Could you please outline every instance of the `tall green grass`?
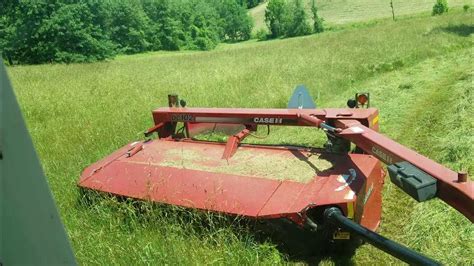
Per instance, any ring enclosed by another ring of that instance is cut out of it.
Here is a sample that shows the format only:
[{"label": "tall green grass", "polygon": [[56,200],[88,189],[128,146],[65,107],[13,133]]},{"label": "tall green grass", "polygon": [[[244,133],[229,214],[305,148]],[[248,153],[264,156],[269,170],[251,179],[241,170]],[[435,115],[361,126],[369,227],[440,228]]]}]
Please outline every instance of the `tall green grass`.
[{"label": "tall green grass", "polygon": [[[255,236],[250,225],[219,216],[185,211],[105,197],[95,198],[86,205],[75,184],[83,168],[139,136],[141,132],[152,124],[150,109],[166,105],[166,94],[176,92],[186,99],[190,107],[284,107],[295,85],[307,84],[313,96],[319,95],[317,102],[320,107],[341,107],[357,91],[370,91],[374,107],[380,108],[382,131],[399,142],[455,169],[466,168],[473,175],[473,149],[471,133],[473,127],[472,62],[472,18],[470,14],[452,12],[446,16],[416,18],[306,37],[266,42],[228,45],[210,52],[159,53],[122,57],[114,61],[90,64],[24,66],[8,68],[30,131],[79,262],[85,264],[257,264],[284,264],[289,259],[269,241]],[[445,263],[471,265],[474,261],[473,252],[474,226],[464,217],[438,200],[417,204],[393,185],[386,181],[381,232],[387,236],[408,245]],[[290,128],[274,128],[267,142],[318,143],[317,132]],[[359,264],[380,263],[397,263],[395,259],[365,244],[349,259]],[[328,264],[340,262],[338,258],[314,258]]]}]

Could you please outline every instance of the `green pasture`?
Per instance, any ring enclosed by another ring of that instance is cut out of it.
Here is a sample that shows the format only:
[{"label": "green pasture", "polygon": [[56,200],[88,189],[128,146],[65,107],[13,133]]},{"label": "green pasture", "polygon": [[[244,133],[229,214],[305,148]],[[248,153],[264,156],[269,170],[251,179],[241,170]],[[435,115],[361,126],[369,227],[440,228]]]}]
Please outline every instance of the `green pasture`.
[{"label": "green pasture", "polygon": [[[334,26],[349,23],[360,22],[374,19],[378,19],[392,17],[392,10],[390,4],[390,0],[383,1],[365,0],[316,0],[316,4],[318,8],[319,15],[325,20],[327,26]],[[431,13],[435,0],[418,0],[414,1],[406,0],[393,0],[394,12],[396,17],[410,15],[422,12]],[[249,10],[249,14],[254,18],[254,32],[262,28],[266,28],[264,20],[266,7],[269,2],[266,2]],[[469,3],[472,7],[472,2],[468,0],[448,0],[449,7],[458,7]],[[306,8],[306,12],[309,19],[311,18],[311,4],[312,0],[304,0]]]},{"label": "green pasture", "polygon": [[[8,69],[31,134],[77,258],[79,264],[284,264],[297,262],[264,236],[254,234],[251,225],[213,214],[190,212],[178,209],[99,196],[85,203],[76,185],[81,171],[87,166],[129,142],[141,137],[142,131],[152,125],[151,109],[167,104],[167,94],[174,92],[186,99],[189,107],[229,107],[284,108],[296,84],[306,84],[320,107],[344,107],[346,100],[359,91],[370,91],[373,106],[380,109],[381,132],[427,156],[456,170],[467,169],[474,176],[474,115],[472,14],[454,10],[440,17],[420,16],[395,22],[391,21],[304,37],[263,42],[254,42],[226,45],[210,52],[162,52],[120,57],[113,61],[87,64],[19,66]],[[448,265],[472,265],[474,261],[474,226],[463,216],[438,199],[418,204],[387,180],[384,189],[383,218],[379,232],[408,246]],[[311,257],[309,261],[330,265],[339,263],[365,265],[400,264],[397,260],[368,245],[363,245],[352,255]],[[324,136],[316,130],[273,127],[271,135],[262,142],[319,145]]]}]

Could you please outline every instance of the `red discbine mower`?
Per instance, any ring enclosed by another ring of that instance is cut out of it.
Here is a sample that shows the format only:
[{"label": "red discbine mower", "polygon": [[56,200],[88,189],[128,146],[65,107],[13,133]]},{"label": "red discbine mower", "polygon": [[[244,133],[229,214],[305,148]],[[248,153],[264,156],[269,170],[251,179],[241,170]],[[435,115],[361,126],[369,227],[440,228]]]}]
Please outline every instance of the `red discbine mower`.
[{"label": "red discbine mower", "polygon": [[[304,89],[298,88],[288,109],[251,109],[185,108],[185,101],[179,101],[176,95],[169,95],[169,107],[153,110],[154,126],[145,132],[147,140],[130,143],[84,170],[79,181],[80,187],[132,198],[260,219],[285,218],[300,226],[316,230],[331,230],[333,239],[348,239],[351,233],[356,234],[377,247],[409,263],[420,264],[436,264],[437,262],[375,233],[381,218],[381,192],[384,181],[384,174],[381,163],[386,164],[392,182],[418,201],[424,201],[437,197],[458,210],[472,222],[474,218],[474,182],[468,181],[467,174],[453,171],[403,146],[379,133],[379,117],[377,108],[369,108],[369,95],[364,93],[348,101],[349,108],[337,108],[316,109]],[[327,144],[322,148],[276,145],[259,145],[241,144],[242,139],[256,131],[258,126],[301,126],[319,128],[327,135]],[[217,128],[230,134],[226,143],[197,140],[193,136]],[[157,139],[148,139],[154,133],[159,134]]]}]

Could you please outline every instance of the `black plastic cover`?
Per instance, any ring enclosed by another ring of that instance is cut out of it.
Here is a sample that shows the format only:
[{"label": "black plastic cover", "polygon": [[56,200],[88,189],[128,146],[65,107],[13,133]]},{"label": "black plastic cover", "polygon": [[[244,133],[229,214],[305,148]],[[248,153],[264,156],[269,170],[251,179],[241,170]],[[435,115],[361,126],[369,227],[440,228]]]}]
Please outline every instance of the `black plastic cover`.
[{"label": "black plastic cover", "polygon": [[421,202],[428,200],[436,196],[437,186],[436,187],[437,180],[430,175],[408,162],[404,161],[402,162],[396,163],[388,166],[388,170],[391,181],[412,197],[418,201]]}]

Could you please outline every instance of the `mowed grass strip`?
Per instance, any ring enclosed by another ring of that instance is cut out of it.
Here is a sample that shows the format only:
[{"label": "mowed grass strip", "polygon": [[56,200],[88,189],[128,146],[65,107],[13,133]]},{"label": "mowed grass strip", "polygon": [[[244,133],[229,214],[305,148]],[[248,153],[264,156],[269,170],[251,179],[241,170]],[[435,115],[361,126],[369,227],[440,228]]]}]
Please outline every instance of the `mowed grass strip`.
[{"label": "mowed grass strip", "polygon": [[[473,69],[471,61],[472,47],[427,60],[412,67],[384,74],[363,82],[359,85],[377,96],[373,99],[373,104],[381,110],[381,131],[416,151],[455,170],[465,169],[470,173],[474,173],[474,139],[470,132],[474,126],[474,96],[472,88]],[[418,203],[393,185],[387,178],[384,189],[383,219],[380,231],[384,234],[446,264],[469,265],[474,262],[473,249],[474,225],[446,204],[438,200],[422,203]],[[368,245],[358,250],[357,257],[379,252]],[[364,249],[374,250],[364,253]]]},{"label": "mowed grass strip", "polygon": [[[316,5],[318,8],[318,13],[325,21],[327,26],[331,27],[348,23],[361,22],[392,17],[392,10],[390,6],[390,1],[368,0],[354,0],[350,1],[344,0],[316,0]],[[395,16],[399,19],[404,16],[420,13],[431,13],[433,5],[437,1],[429,0],[419,0],[415,1],[403,0],[393,0]],[[254,32],[264,28],[266,29],[265,20],[265,12],[268,1],[249,10],[249,13],[252,17],[254,21]],[[465,0],[450,0],[448,3],[450,8],[462,6],[466,4],[472,5],[472,2]],[[309,22],[312,21],[311,4],[313,0],[304,0],[304,2]]]},{"label": "mowed grass strip", "polygon": [[[472,19],[470,14],[452,12],[446,16],[417,18],[396,22],[387,22],[373,26],[305,37],[267,42],[230,45],[216,51],[193,53],[162,53],[124,57],[114,61],[93,64],[25,66],[8,68],[20,103],[79,262],[85,264],[172,264],[214,263],[219,264],[286,264],[286,255],[278,251],[272,243],[256,238],[250,228],[232,219],[204,213],[187,212],[170,208],[100,197],[89,204],[83,204],[75,184],[83,168],[132,140],[140,137],[143,130],[152,124],[150,109],[166,105],[166,94],[176,92],[186,99],[190,107],[285,107],[295,85],[307,84],[320,107],[341,107],[357,91],[371,91],[374,105],[380,108],[382,132],[430,157],[456,168],[463,167],[472,171],[472,145],[464,144],[472,125],[472,67],[469,60],[472,49]],[[381,229],[382,233],[448,264],[472,264],[472,225],[460,214],[438,201],[416,204],[387,180],[384,193],[384,216]],[[324,138],[319,132],[293,128],[274,128],[265,142],[316,145]],[[352,260],[360,264],[398,262],[367,244],[358,249]],[[338,257],[323,260],[327,265],[338,261]],[[455,157],[449,151],[460,152]]]}]

